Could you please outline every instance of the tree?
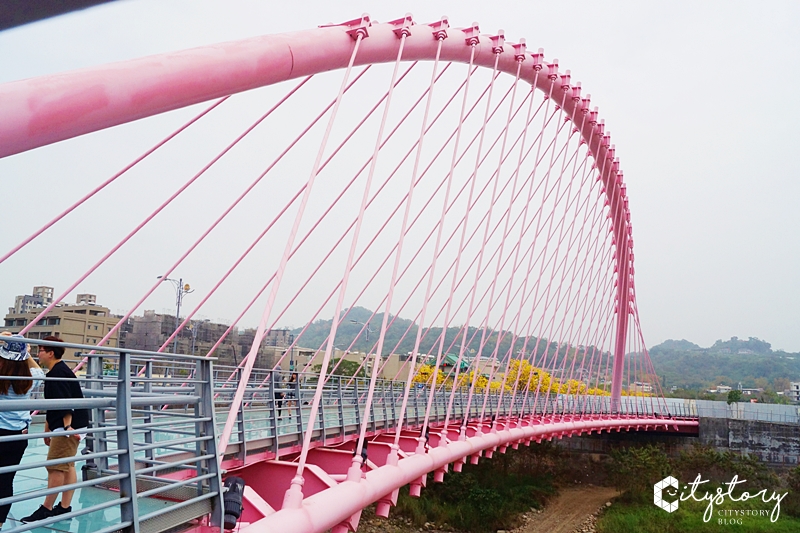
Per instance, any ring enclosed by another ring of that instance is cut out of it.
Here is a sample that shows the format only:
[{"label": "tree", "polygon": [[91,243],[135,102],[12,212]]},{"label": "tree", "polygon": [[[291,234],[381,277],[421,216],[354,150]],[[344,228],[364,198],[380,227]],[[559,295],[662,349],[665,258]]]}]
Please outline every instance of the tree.
[{"label": "tree", "polygon": [[759,393],[758,396],[758,403],[781,404],[788,404],[790,403],[788,398],[782,395],[778,395],[775,391],[771,390],[766,390]]},{"label": "tree", "polygon": [[786,499],[786,504],[787,514],[797,517],[800,517],[800,465],[789,471],[787,482],[789,493]]},{"label": "tree", "polygon": [[776,392],[782,392],[790,388],[790,380],[784,377],[774,378],[773,387]]},{"label": "tree", "polygon": [[[434,366],[425,364],[421,364],[413,380],[413,382],[417,383],[430,384],[434,373]],[[445,381],[447,374],[440,369],[436,374],[436,385],[441,386]]]},{"label": "tree", "polygon": [[727,397],[727,404],[729,405],[733,403],[738,402],[740,401],[742,397],[742,392],[739,390],[735,389],[730,391],[729,390]]},{"label": "tree", "polygon": [[626,492],[625,497],[634,501],[649,497],[652,498],[652,487],[654,483],[668,475],[672,469],[669,458],[661,448],[649,444],[641,447],[620,448],[611,451],[608,467],[609,478],[618,490]]},{"label": "tree", "polygon": [[[357,361],[343,360],[336,368],[334,375],[345,376],[351,377],[355,375],[355,377],[366,377],[366,373],[363,366],[359,369],[360,365]],[[338,360],[332,359],[329,365],[328,374],[330,370],[336,366]],[[313,371],[319,374],[323,365],[319,364],[313,366]]]}]

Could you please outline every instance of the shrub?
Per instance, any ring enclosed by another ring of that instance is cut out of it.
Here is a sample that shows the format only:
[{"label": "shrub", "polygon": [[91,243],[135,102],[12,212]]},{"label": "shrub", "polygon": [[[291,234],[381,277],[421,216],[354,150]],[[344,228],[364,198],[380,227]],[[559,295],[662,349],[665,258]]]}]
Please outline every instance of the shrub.
[{"label": "shrub", "polygon": [[496,455],[491,459],[482,459],[478,465],[465,464],[462,473],[452,472],[446,475],[444,483],[434,483],[431,474],[420,498],[411,498],[406,489],[401,490],[396,511],[409,519],[419,528],[429,521],[440,525],[447,524],[459,530],[474,532],[493,532],[499,529],[513,529],[517,515],[533,507],[541,507],[548,496],[555,493],[551,472],[563,470],[559,465],[562,452],[552,445],[533,446]]},{"label": "shrub", "polygon": [[788,515],[800,518],[800,466],[798,466],[789,471],[787,478],[787,484],[789,492],[784,501],[783,508]]},{"label": "shrub", "polygon": [[611,452],[611,459],[607,466],[609,471],[609,479],[618,490],[625,493],[622,497],[633,501],[644,501],[652,498],[652,486],[657,482],[671,473],[672,466],[666,453],[659,447],[652,445],[648,445],[640,447],[620,448]]},{"label": "shrub", "polygon": [[709,446],[695,445],[690,450],[681,452],[680,456],[676,462],[676,471],[683,482],[693,480],[699,473],[705,479],[715,483],[722,483],[730,481],[735,474],[741,480],[747,480],[747,488],[763,488],[774,489],[779,483],[777,476],[757,459],[746,455],[741,455],[730,452],[720,452]]}]

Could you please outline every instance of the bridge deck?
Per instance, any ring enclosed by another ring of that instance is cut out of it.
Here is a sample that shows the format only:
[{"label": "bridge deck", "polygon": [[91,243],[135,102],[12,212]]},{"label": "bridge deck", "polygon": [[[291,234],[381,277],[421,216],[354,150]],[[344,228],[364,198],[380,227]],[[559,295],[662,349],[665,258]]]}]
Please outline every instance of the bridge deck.
[{"label": "bridge deck", "polygon": [[[30,426],[29,447],[17,472],[14,496],[5,500],[13,505],[5,530],[110,533],[118,530],[154,533],[185,527],[201,532],[221,507],[221,473],[238,474],[248,482],[242,523],[270,531],[296,531],[296,527],[262,523],[285,519],[282,500],[296,473],[297,461],[309,423],[318,376],[312,373],[287,386],[288,375],[268,370],[255,370],[246,384],[230,446],[220,454],[217,439],[227,417],[238,382],[238,370],[215,367],[210,359],[171,355],[131,354],[121,351],[89,356],[87,374],[81,378],[85,400],[69,400],[70,406],[91,409],[91,427],[77,432],[86,434],[76,466],[80,472],[70,518],[23,525],[18,519],[35,511],[47,492],[46,457],[42,421]],[[679,405],[672,411],[662,399],[629,397],[613,413],[607,396],[541,395],[522,390],[518,395],[493,393],[469,403],[465,390],[440,387],[430,397],[430,386],[418,383],[410,393],[397,452],[391,449],[405,394],[403,382],[381,381],[375,391],[372,410],[366,409],[366,381],[331,375],[320,398],[320,415],[315,420],[304,478],[304,497],[311,502],[333,497],[343,487],[353,460],[353,446],[364,421],[368,441],[365,486],[379,491],[365,500],[341,504],[353,513],[403,485],[414,484],[430,471],[440,479],[451,465],[456,472],[464,462],[534,441],[599,431],[653,430],[672,431],[694,424],[692,411]],[[62,400],[32,399],[0,402],[0,410],[65,408]],[[429,406],[430,420],[426,453],[419,453],[420,429]],[[445,433],[442,428],[448,411],[450,423]],[[458,435],[466,418],[465,435]]]}]

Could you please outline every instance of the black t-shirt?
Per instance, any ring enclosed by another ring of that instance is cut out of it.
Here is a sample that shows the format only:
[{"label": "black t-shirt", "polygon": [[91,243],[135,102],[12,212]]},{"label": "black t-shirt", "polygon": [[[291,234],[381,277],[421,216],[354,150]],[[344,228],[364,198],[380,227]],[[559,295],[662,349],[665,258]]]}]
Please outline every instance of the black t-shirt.
[{"label": "black t-shirt", "polygon": [[[83,398],[82,390],[76,377],[70,368],[63,361],[59,361],[47,373],[47,378],[70,378],[75,381],[45,381],[44,390],[45,399],[60,399]],[[79,429],[89,427],[89,411],[85,409],[66,409],[64,410],[47,410],[46,418],[50,431],[64,427],[63,418],[68,413],[72,413],[72,429]]]}]

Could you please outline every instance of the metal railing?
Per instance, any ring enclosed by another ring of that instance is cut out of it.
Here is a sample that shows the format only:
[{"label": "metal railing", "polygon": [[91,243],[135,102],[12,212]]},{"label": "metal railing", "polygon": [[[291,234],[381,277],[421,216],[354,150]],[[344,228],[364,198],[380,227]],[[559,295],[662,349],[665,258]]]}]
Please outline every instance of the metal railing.
[{"label": "metal railing", "polygon": [[788,424],[800,424],[800,406],[796,405],[764,404],[745,402],[736,402],[729,404],[723,401],[664,398],[671,413],[679,413],[685,416],[707,418],[719,418],[758,421]]},{"label": "metal railing", "polygon": [[[91,427],[63,434],[85,434],[85,448],[77,460],[84,462],[82,480],[72,485],[49,490],[44,486],[1,500],[0,504],[32,499],[68,489],[99,488],[113,489],[118,497],[56,517],[16,528],[19,532],[118,506],[122,518],[101,531],[159,532],[208,514],[214,524],[219,524],[221,516],[221,480],[216,437],[225,422],[241,376],[238,368],[217,366],[208,358],[120,349],[104,348],[102,352],[89,354],[86,375],[80,379],[86,399],[75,401],[33,399],[0,401],[0,411],[76,407],[91,409]],[[299,451],[308,423],[319,374],[254,369],[248,382],[226,458],[244,461],[248,454],[259,452],[261,458],[278,457]],[[366,378],[333,375],[324,383],[321,407],[312,435],[313,446],[336,444],[355,437],[366,416],[369,435],[396,430],[405,389],[402,381],[378,380],[370,413],[365,405],[369,382]],[[515,395],[493,391],[487,395],[483,424],[494,418],[533,416],[558,419],[575,417],[654,418],[695,418],[697,413],[683,405],[665,403],[663,399],[644,397],[624,397],[620,405],[612,408],[610,397],[519,392]],[[483,391],[478,391],[467,409],[469,389],[463,386],[453,391],[446,387],[434,393],[429,415],[432,424],[444,422],[452,391],[454,403],[450,414],[451,428],[480,420],[484,401]],[[422,426],[430,391],[426,384],[413,383],[403,428],[412,429]],[[70,460],[32,462],[0,469],[0,473],[41,467]],[[169,503],[155,511],[143,513],[139,501],[146,498]],[[4,437],[0,440],[36,439],[47,435],[38,430],[27,435]],[[89,350],[94,347],[62,343],[66,347]],[[32,339],[29,344],[55,344]]]},{"label": "metal railing", "polygon": [[[274,370],[254,369],[246,387],[226,456],[244,461],[247,454],[260,453],[262,457],[278,457],[296,452],[302,443],[319,374]],[[376,384],[372,410],[367,414],[365,405],[369,379],[331,375],[324,386],[320,410],[312,435],[312,445],[322,446],[341,442],[357,434],[364,417],[368,416],[368,434],[396,430],[404,394],[405,382],[379,379]],[[697,418],[688,412],[669,412],[662,399],[647,397],[624,397],[618,408],[613,408],[609,396],[537,395],[534,390],[526,396],[522,390],[514,399],[510,393],[505,393],[501,401],[499,392],[493,391],[488,394],[484,424],[494,417],[545,416],[588,416]],[[215,406],[219,431],[223,426],[239,381],[239,371],[234,367],[215,366]],[[484,396],[483,390],[476,393],[467,412],[469,387],[460,387],[455,391],[450,418],[450,429],[457,429],[465,418],[472,423],[480,420]],[[430,389],[423,383],[413,383],[403,428],[411,429],[421,426],[425,415]],[[447,386],[434,394],[430,412],[431,425],[444,422],[451,391]]]},{"label": "metal railing", "polygon": [[[212,395],[213,359],[110,348],[102,348],[102,352],[88,355],[88,367],[85,377],[78,378],[84,393],[84,399],[45,399],[5,400],[0,403],[0,411],[14,411],[58,409],[88,409],[91,413],[90,427],[57,433],[62,436],[81,435],[84,448],[78,456],[71,458],[31,462],[0,468],[0,473],[17,472],[77,461],[84,462],[81,479],[73,484],[52,488],[43,479],[40,486],[0,500],[0,505],[35,499],[72,489],[105,488],[116,497],[54,517],[15,527],[14,531],[21,532],[47,526],[66,519],[77,518],[114,507],[119,507],[120,519],[109,524],[105,517],[96,521],[106,526],[93,530],[97,533],[109,533],[113,531],[148,532],[165,531],[199,517],[210,516],[212,524],[220,525],[222,514],[222,493]],[[34,440],[54,436],[35,423],[27,434],[0,437],[0,441]],[[182,376],[156,375],[153,370],[160,367],[185,368],[190,375]],[[57,345],[80,350],[93,350],[92,346],[49,342],[32,339],[25,341],[33,345]],[[142,513],[140,503],[144,499],[158,500],[163,503],[157,510]],[[45,381],[64,379],[45,377]]]}]

